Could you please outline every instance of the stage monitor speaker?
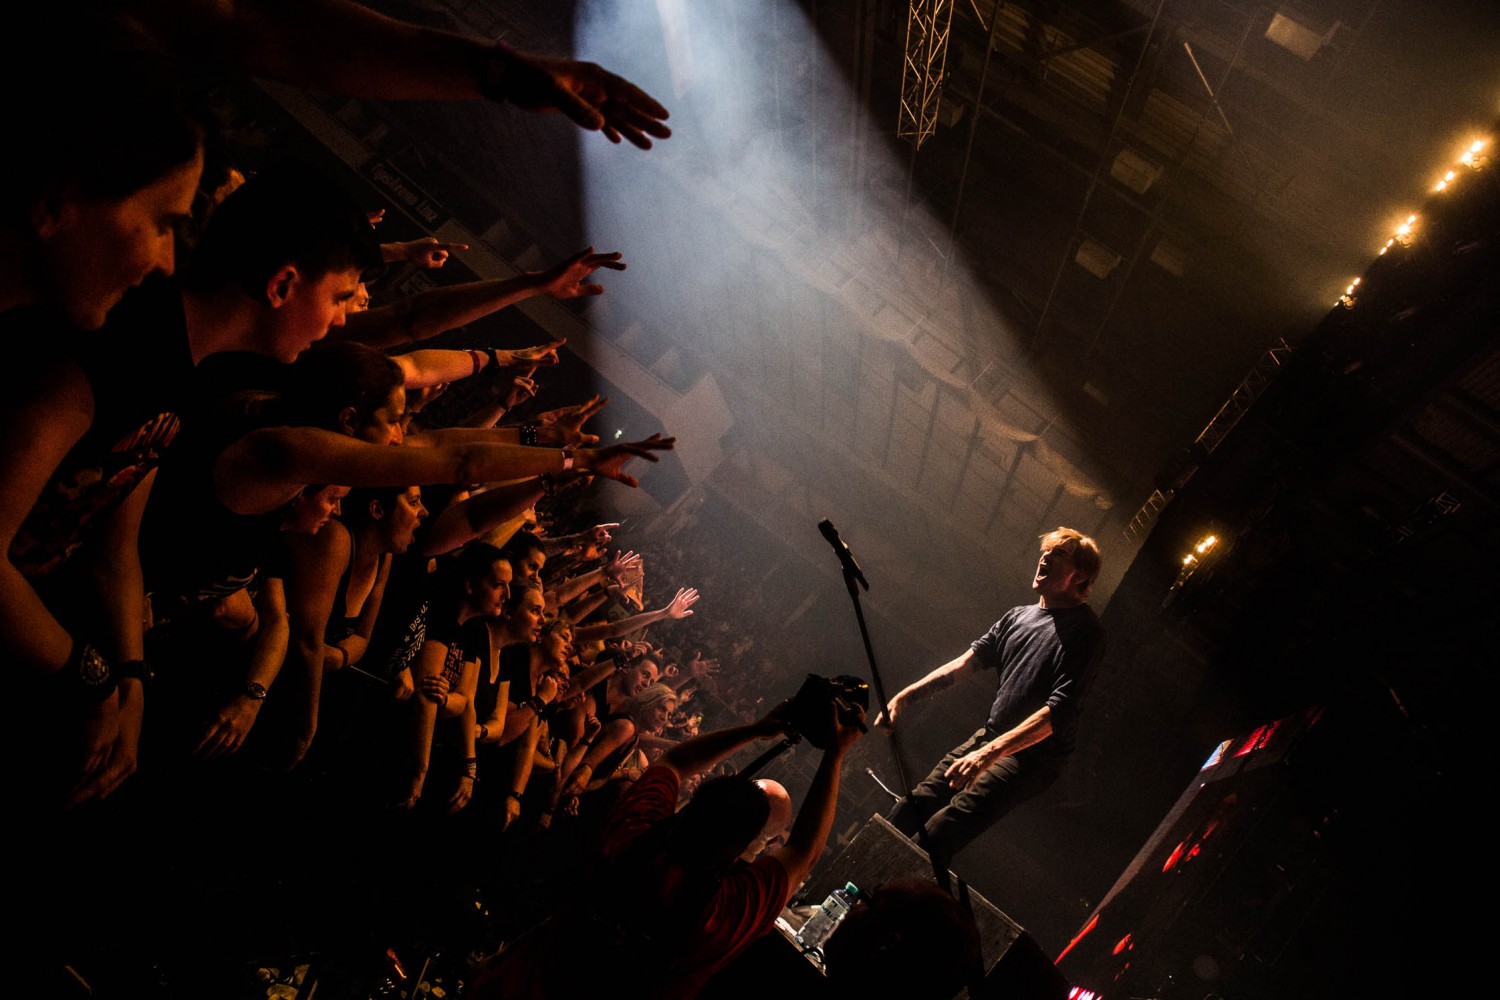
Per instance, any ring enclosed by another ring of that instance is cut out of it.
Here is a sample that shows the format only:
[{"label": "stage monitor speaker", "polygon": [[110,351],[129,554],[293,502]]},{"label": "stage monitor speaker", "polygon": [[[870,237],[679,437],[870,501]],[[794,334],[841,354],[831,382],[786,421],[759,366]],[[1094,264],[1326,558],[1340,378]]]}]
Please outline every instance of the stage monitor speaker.
[{"label": "stage monitor speaker", "polygon": [[[991,988],[991,995],[1012,1000],[1066,1000],[1070,985],[1035,941],[1021,926],[979,893],[969,887],[967,896],[979,931],[986,986]],[[815,903],[848,881],[865,890],[902,877],[934,878],[933,867],[926,853],[882,816],[874,814],[832,862],[820,865],[798,896],[803,900]],[[956,893],[959,883],[955,876],[951,882]]]}]

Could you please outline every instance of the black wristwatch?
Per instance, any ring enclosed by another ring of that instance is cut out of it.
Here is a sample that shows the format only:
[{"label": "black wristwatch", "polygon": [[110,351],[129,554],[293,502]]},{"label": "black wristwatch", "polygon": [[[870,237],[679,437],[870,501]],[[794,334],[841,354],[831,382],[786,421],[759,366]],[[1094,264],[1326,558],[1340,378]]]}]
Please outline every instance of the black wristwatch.
[{"label": "black wristwatch", "polygon": [[149,662],[143,659],[125,661],[116,668],[116,673],[119,679],[130,678],[138,680],[144,685],[149,685],[156,677],[156,672]]},{"label": "black wristwatch", "polygon": [[259,682],[255,681],[250,681],[244,687],[240,693],[244,696],[254,701],[263,701],[267,696],[267,688]]},{"label": "black wristwatch", "polygon": [[108,660],[90,643],[75,639],[73,648],[63,671],[64,677],[82,699],[90,704],[98,705],[116,692],[119,679]]}]

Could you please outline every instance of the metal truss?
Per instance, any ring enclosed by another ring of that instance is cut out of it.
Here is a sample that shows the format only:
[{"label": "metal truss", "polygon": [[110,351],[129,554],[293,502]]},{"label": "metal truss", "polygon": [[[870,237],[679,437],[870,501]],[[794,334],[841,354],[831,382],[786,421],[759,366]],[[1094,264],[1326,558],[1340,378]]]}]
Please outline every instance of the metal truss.
[{"label": "metal truss", "polygon": [[900,104],[897,127],[897,137],[909,139],[917,149],[936,130],[951,24],[953,0],[911,0],[909,9]]}]

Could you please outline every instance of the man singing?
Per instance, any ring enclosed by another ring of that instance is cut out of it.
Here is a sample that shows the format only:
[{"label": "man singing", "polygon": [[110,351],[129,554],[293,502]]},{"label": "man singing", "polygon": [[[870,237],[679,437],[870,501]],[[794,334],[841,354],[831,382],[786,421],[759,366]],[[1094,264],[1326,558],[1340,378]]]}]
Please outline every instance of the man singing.
[{"label": "man singing", "polygon": [[889,819],[909,837],[923,829],[926,850],[943,872],[955,854],[1015,806],[1041,793],[1055,781],[1073,748],[1080,705],[1091,671],[1105,647],[1102,625],[1086,601],[1102,564],[1097,542],[1075,530],[1061,526],[1041,537],[1041,553],[1032,583],[1039,602],[1010,609],[969,649],[894,695],[875,724],[894,728],[910,705],[955,683],[964,673],[985,669],[996,673],[997,691],[984,726],[948,753],[900,803]]}]

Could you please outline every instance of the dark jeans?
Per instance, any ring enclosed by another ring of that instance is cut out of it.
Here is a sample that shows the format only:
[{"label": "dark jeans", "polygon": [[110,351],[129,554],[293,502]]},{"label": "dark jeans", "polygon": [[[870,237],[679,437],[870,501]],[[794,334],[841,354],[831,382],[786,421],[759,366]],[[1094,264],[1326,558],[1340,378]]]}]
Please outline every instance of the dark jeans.
[{"label": "dark jeans", "polygon": [[994,762],[965,789],[955,792],[943,775],[952,764],[998,734],[983,727],[941,759],[931,772],[896,806],[889,819],[898,829],[921,844],[923,839],[915,837],[919,827],[925,832],[926,848],[935,865],[946,868],[957,853],[1017,805],[1034,797],[1050,786],[1061,772],[1064,759],[1039,752],[1040,747],[1032,747]]}]

